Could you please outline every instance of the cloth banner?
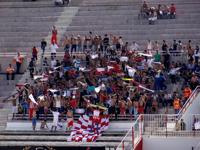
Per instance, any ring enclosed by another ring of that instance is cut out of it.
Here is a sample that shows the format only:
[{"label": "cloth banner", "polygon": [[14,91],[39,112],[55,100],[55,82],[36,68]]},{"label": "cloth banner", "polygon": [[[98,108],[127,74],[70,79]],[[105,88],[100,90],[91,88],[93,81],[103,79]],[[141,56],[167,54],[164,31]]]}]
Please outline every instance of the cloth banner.
[{"label": "cloth banner", "polygon": [[95,123],[93,118],[92,116],[90,117],[87,115],[81,115],[77,122],[78,123],[74,123],[71,134],[70,135],[68,139],[68,141],[81,142],[92,142],[96,141],[96,140],[104,131],[108,129],[109,123],[109,117],[108,115],[102,116],[99,117],[99,122],[97,123]]}]

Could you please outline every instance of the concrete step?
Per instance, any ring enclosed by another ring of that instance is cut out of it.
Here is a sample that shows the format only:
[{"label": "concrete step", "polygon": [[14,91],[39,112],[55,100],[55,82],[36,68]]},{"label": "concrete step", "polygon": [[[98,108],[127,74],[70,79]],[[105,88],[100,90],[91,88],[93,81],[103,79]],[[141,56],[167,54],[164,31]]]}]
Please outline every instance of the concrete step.
[{"label": "concrete step", "polygon": [[[48,146],[53,147],[51,146],[55,147],[57,146],[62,147],[66,147],[64,148],[69,147],[117,147],[119,143],[120,142],[91,142],[93,143],[89,142],[65,142],[67,141],[63,142],[44,142],[40,141],[34,142],[26,142],[22,141],[24,142],[7,141],[1,141],[0,143],[1,147],[9,146],[10,147],[25,146],[29,145],[34,146]],[[125,145],[126,147],[126,142]]]},{"label": "concrete step", "polygon": [[[0,135],[0,141],[4,140],[11,141],[52,141],[56,142],[61,141],[59,142],[64,141],[66,141],[68,137],[69,136],[64,135],[66,136],[60,135],[62,136],[50,136],[32,135],[28,136],[23,135],[17,136],[19,135]],[[123,136],[122,137],[110,136],[103,136],[98,138],[97,142],[104,141],[109,142],[107,141],[116,142],[120,142],[122,140]]]}]

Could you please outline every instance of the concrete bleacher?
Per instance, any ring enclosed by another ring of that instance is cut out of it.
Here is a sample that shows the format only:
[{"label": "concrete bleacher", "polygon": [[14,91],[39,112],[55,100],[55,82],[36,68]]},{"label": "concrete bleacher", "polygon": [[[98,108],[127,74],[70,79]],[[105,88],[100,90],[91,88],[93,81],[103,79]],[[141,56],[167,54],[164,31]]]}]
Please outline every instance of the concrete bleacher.
[{"label": "concrete bleacher", "polygon": [[[40,42],[42,38],[46,38],[47,42],[50,43],[50,37],[47,36],[51,33],[52,26],[56,24],[58,31],[59,35],[62,35],[62,31],[67,27],[66,20],[76,13],[78,7],[75,7],[79,5],[82,0],[76,0],[69,4],[74,7],[55,7],[52,0],[40,0],[32,2],[33,1],[28,1],[24,2],[20,0],[15,1],[11,1],[1,0],[0,3],[0,9],[1,7],[0,14],[1,19],[0,22],[0,27],[1,25],[0,34],[2,35],[0,38],[0,52],[9,52],[22,51],[31,52],[31,49],[33,46],[40,47]],[[62,21],[56,22],[60,19],[58,18],[61,17]]]},{"label": "concrete bleacher", "polygon": [[175,39],[180,40],[187,42],[190,38],[195,44],[200,37],[200,30],[198,29],[200,24],[200,20],[196,18],[200,17],[200,10],[198,9],[200,6],[200,1],[196,0],[187,1],[185,0],[166,0],[168,1],[152,0],[146,2],[151,6],[156,6],[159,4],[163,4],[170,5],[171,3],[175,3],[177,10],[177,15],[176,19],[160,20],[154,25],[148,25],[148,20],[138,20],[138,15],[139,11],[142,1],[136,0],[135,1],[129,0],[122,1],[118,0],[84,0],[82,6],[79,10],[77,15],[74,17],[70,27],[67,28],[66,34],[77,34],[84,35],[91,31],[95,34],[103,35],[106,33],[111,34],[120,35],[129,42],[136,41],[141,45],[146,44],[148,39],[152,40],[152,41],[156,40],[161,43],[163,39],[171,42]]},{"label": "concrete bleacher", "polygon": [[24,132],[16,131],[17,132],[11,131],[13,132],[7,131],[5,131],[0,133],[0,149],[4,150],[6,146],[10,148],[8,149],[14,149],[15,147],[22,146],[44,146],[59,147],[63,147],[67,148],[74,147],[74,148],[79,147],[96,147],[98,150],[98,147],[102,147],[107,148],[111,150],[114,150],[118,145],[126,133],[126,131],[108,131],[104,132],[102,136],[98,138],[99,139],[95,142],[91,143],[80,142],[82,143],[76,142],[67,142],[67,139],[70,134],[70,131],[64,132],[51,132],[51,133],[44,131],[37,131],[33,132],[29,131],[22,131]]}]

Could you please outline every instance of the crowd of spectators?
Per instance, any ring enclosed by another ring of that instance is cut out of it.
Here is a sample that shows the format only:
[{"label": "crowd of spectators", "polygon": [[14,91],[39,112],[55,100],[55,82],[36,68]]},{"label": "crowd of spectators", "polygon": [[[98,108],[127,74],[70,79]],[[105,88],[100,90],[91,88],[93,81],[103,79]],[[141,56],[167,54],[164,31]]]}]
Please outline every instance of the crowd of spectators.
[{"label": "crowd of spectators", "polygon": [[[44,56],[47,44],[46,40],[42,40],[41,44],[42,54],[42,68],[39,72],[35,70],[38,52],[35,46],[33,49],[32,58],[29,65],[30,76],[34,82],[32,84],[26,83],[17,85],[17,96],[12,97],[13,105],[13,118],[16,113],[21,114],[28,114],[30,119],[32,119],[34,124],[42,115],[44,119],[43,121],[45,124],[48,114],[56,110],[59,112],[62,119],[73,116],[73,113],[85,112],[92,115],[92,109],[89,104],[93,104],[107,109],[107,113],[117,118],[119,114],[123,117],[129,116],[133,117],[144,113],[159,113],[159,109],[164,108],[173,107],[176,114],[181,108],[199,83],[199,46],[193,48],[190,39],[185,46],[179,41],[174,40],[170,46],[164,39],[162,44],[148,40],[145,50],[141,50],[141,47],[135,42],[131,43],[125,42],[121,36],[109,35],[106,34],[102,37],[89,32],[88,36],[82,37],[80,35],[68,37],[66,36],[62,44],[65,52],[64,57],[60,60],[56,55],[56,49],[52,54],[50,59]],[[180,62],[175,62],[171,60],[170,51],[177,52],[181,51],[188,55],[188,63]],[[57,40],[57,30],[54,26],[52,32],[51,44],[58,47]],[[172,84],[181,84],[182,92],[176,88],[174,92],[170,89]],[[77,51],[83,53],[80,55],[75,55]],[[30,98],[30,94],[34,97],[35,101]]]}]

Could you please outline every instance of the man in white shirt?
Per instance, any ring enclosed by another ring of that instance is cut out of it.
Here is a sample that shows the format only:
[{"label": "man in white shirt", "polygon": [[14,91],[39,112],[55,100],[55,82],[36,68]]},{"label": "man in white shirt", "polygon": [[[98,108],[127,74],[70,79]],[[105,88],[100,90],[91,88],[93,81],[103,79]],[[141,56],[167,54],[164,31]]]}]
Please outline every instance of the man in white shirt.
[{"label": "man in white shirt", "polygon": [[131,50],[134,51],[138,51],[139,49],[139,45],[135,42],[134,41],[130,47]]},{"label": "man in white shirt", "polygon": [[51,62],[51,70],[52,68],[53,70],[56,65],[56,59],[55,61],[54,57],[52,57]]},{"label": "man in white shirt", "polygon": [[[53,123],[52,123],[51,131],[53,131],[53,129],[54,129],[54,131],[56,131],[58,125],[58,121],[59,121],[59,115],[60,113],[58,111],[53,111],[51,110],[52,114],[53,114]],[[55,128],[55,129],[54,129]]]},{"label": "man in white shirt", "polygon": [[51,56],[54,57],[56,57],[57,50],[58,48],[57,44],[53,41],[53,42],[50,47],[51,52]]}]

